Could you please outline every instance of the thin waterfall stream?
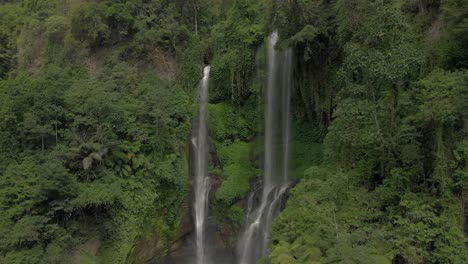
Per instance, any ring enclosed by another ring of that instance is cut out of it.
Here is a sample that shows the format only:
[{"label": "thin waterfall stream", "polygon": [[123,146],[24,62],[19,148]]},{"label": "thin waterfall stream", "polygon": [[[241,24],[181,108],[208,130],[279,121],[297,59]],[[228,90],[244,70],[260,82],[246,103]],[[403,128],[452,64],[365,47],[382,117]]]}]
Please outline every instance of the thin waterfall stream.
[{"label": "thin waterfall stream", "polygon": [[255,192],[249,196],[244,227],[237,246],[238,264],[254,264],[260,259],[268,255],[268,244],[271,227],[273,220],[278,214],[289,187],[289,163],[290,121],[290,92],[292,80],[292,50],[277,51],[275,47],[279,37],[275,30],[268,38],[268,78],[265,96],[264,167],[263,185],[261,191],[260,201],[256,207],[254,200]]},{"label": "thin waterfall stream", "polygon": [[196,255],[196,264],[205,264],[209,263],[207,259],[205,231],[209,199],[208,200],[210,189],[210,179],[208,173],[208,126],[207,122],[208,116],[208,90],[209,84],[210,66],[206,66],[204,69],[204,76],[199,85],[199,109],[198,128],[195,136],[191,139],[195,149],[195,175],[194,190],[195,200],[193,205],[195,229]]}]

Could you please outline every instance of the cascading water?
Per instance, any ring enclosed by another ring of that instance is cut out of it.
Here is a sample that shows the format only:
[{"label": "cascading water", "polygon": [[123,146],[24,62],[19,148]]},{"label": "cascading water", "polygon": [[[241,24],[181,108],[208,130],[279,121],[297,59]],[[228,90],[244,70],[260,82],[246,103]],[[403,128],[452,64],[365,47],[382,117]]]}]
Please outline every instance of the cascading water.
[{"label": "cascading water", "polygon": [[207,255],[205,243],[205,230],[208,206],[210,186],[210,180],[208,176],[208,127],[207,123],[208,109],[208,91],[210,70],[210,66],[206,66],[204,69],[204,76],[200,83],[199,90],[200,104],[198,124],[198,128],[195,136],[192,140],[195,150],[195,178],[194,189],[195,201],[193,205],[196,241],[196,259],[198,264],[206,264],[208,263],[206,255]]},{"label": "cascading water", "polygon": [[270,231],[273,220],[279,212],[284,197],[289,187],[289,152],[290,130],[290,92],[292,80],[292,52],[290,49],[280,52],[275,49],[278,38],[277,32],[273,32],[268,39],[268,78],[265,104],[264,175],[259,205],[255,209],[254,198],[256,194],[254,191],[249,198],[246,213],[246,220],[243,232],[238,243],[238,262],[242,264],[254,264],[260,259],[268,254],[268,243]]}]

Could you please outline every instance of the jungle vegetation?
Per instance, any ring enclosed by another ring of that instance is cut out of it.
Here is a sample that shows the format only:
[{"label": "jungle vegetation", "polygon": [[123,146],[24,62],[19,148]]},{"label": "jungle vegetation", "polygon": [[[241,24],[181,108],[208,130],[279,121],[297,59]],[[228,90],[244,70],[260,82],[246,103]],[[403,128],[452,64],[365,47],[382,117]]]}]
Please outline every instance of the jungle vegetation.
[{"label": "jungle vegetation", "polygon": [[[278,29],[280,40],[277,48],[292,47],[294,52],[292,171],[298,183],[291,191],[285,209],[274,223],[270,246],[271,254],[260,263],[396,263],[468,263],[468,0],[283,0],[0,0],[0,264],[78,263],[143,263],[136,251],[142,250],[156,259],[168,255],[180,233],[190,191],[187,138],[197,111],[197,88],[204,64],[211,63],[209,126],[212,157],[210,172],[219,178],[214,204],[220,235],[231,245],[243,221],[244,209],[241,202],[248,194],[251,184],[262,173],[258,165],[262,150],[260,142],[263,111],[264,40],[272,30]],[[141,249],[142,240],[151,246]]]}]

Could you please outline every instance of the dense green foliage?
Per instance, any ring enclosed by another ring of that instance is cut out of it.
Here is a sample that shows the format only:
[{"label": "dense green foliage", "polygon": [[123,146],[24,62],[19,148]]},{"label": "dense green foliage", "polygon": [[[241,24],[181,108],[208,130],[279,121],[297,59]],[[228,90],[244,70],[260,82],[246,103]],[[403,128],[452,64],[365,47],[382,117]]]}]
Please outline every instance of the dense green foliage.
[{"label": "dense green foliage", "polygon": [[212,65],[209,113],[210,152],[210,173],[215,177],[213,209],[220,237],[231,246],[244,219],[242,204],[260,171],[262,152],[261,139],[266,63],[264,41],[269,32],[277,28],[280,36],[279,49],[289,46],[294,49],[293,126],[291,173],[300,182],[292,190],[286,207],[274,224],[271,242],[271,255],[261,263],[467,263],[468,201],[468,115],[468,2],[461,0],[293,0],[286,1],[254,0],[121,0],[117,1],[69,0],[13,0],[0,2],[0,192],[0,263],[144,263],[143,255],[155,260],[167,255],[180,235],[183,218],[189,216],[188,139],[192,119],[197,112],[197,85],[205,62]]},{"label": "dense green foliage", "polygon": [[[0,263],[125,263],[137,240],[152,225],[159,238],[160,255],[164,255],[183,215],[180,207],[188,191],[185,139],[190,128],[191,108],[191,89],[186,89],[186,79],[176,78],[179,70],[174,56],[179,48],[187,46],[191,38],[171,15],[178,15],[165,9],[177,8],[162,2],[128,1],[124,3],[112,1],[40,1],[30,0],[0,5],[1,57],[0,80],[0,152],[2,156],[0,163]],[[199,54],[195,51],[190,54],[182,54],[189,62],[182,69],[190,74],[190,69],[201,66]],[[168,16],[154,18],[154,11]]]},{"label": "dense green foliage", "polygon": [[[287,207],[273,228],[271,263],[376,263],[466,263],[468,259],[466,243],[466,209],[467,197],[466,158],[465,154],[468,100],[468,80],[466,48],[468,42],[460,33],[466,31],[466,21],[460,18],[468,15],[466,2],[458,1],[309,1],[283,2],[279,8],[279,26],[287,44],[297,47],[298,67],[322,67],[321,74],[333,73],[333,77],[320,84],[312,93],[324,91],[321,103],[326,105],[331,95],[333,102],[333,117],[324,141],[325,158],[322,167],[312,167],[306,170],[300,184],[293,190]],[[317,105],[316,94],[310,96],[303,92],[305,83],[298,84],[303,100],[311,100],[308,105]],[[294,10],[304,13],[291,23],[289,19]],[[309,10],[306,5],[316,7]]]},{"label": "dense green foliage", "polygon": [[[1,83],[2,99],[2,176],[0,180],[2,216],[2,251],[9,252],[5,256],[6,263],[40,263],[42,253],[36,256],[35,252],[55,250],[43,256],[59,258],[58,254],[98,230],[100,238],[113,237],[118,245],[109,244],[109,247],[131,247],[138,226],[152,210],[162,210],[173,203],[180,203],[186,188],[184,162],[183,139],[188,127],[188,98],[177,86],[161,81],[150,75],[137,76],[127,64],[117,64],[110,72],[96,78],[88,76],[86,72],[74,76],[68,71],[45,73],[42,78],[36,80],[24,75]],[[175,225],[177,211],[158,217],[164,217],[167,225]],[[166,195],[167,189],[178,189],[180,194],[170,196]],[[165,100],[161,100],[162,94],[171,94]],[[120,251],[125,255],[131,248],[127,248]],[[124,256],[114,255],[116,261]],[[22,259],[30,254],[31,259]]]}]

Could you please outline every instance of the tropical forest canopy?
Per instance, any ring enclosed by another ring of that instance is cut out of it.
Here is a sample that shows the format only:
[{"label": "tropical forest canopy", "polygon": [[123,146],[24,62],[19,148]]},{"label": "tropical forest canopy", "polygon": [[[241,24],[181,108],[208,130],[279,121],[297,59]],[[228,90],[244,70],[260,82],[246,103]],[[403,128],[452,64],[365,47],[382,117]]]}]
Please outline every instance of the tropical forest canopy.
[{"label": "tropical forest canopy", "polygon": [[244,203],[252,182],[261,175],[262,138],[265,62],[265,38],[276,29],[281,37],[276,49],[293,48],[294,56],[292,101],[293,125],[291,168],[297,184],[290,192],[286,207],[274,223],[270,243],[271,255],[259,262],[276,264],[303,263],[468,263],[468,1],[462,0],[42,0],[0,0],[0,263],[13,264],[66,263],[158,263],[177,248],[190,204],[190,174],[188,140],[198,109],[198,86],[204,64],[211,64],[209,119],[210,147],[210,172],[219,179],[212,203],[218,227],[217,231],[227,248],[233,246],[244,219]]}]

